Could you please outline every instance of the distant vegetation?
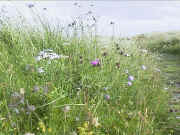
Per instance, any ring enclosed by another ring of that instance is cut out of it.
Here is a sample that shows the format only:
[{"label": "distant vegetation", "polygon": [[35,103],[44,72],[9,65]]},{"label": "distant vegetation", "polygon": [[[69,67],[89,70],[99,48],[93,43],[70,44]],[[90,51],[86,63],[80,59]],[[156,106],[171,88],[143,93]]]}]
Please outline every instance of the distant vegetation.
[{"label": "distant vegetation", "polygon": [[156,52],[172,54],[180,55],[180,33],[178,32],[168,32],[166,33],[161,33],[147,34],[147,35],[143,37],[141,36],[137,36],[136,39],[142,43],[140,43],[144,48],[144,46],[148,47],[151,51]]},{"label": "distant vegetation", "polygon": [[176,135],[180,134],[180,130],[179,126],[180,120],[180,105],[179,107],[180,99],[180,72],[180,45],[180,37],[179,39],[180,33],[178,32],[169,32],[165,33],[155,33],[143,35],[140,35],[134,38],[140,43],[138,43],[140,47],[145,48],[149,50],[155,55],[156,55],[155,60],[156,58],[161,69],[161,74],[164,80],[166,85],[165,89],[169,91],[171,96],[169,100],[169,108],[171,116],[173,116],[171,121],[169,124],[169,128],[173,129],[173,134]]}]

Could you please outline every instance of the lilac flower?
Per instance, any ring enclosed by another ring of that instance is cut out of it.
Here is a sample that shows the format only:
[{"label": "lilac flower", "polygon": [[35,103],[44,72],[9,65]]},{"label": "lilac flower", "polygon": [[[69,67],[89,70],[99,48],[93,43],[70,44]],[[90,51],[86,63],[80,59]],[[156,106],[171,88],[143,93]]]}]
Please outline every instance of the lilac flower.
[{"label": "lilac flower", "polygon": [[19,114],[20,113],[18,109],[16,108],[15,107],[13,111],[17,114]]},{"label": "lilac flower", "polygon": [[146,70],[146,66],[144,65],[141,66],[142,70]]},{"label": "lilac flower", "polygon": [[128,81],[128,86],[131,86],[132,84],[132,82]]},{"label": "lilac flower", "polygon": [[129,77],[128,75],[128,80],[130,81],[134,81],[134,77],[130,75]]},{"label": "lilac flower", "polygon": [[36,109],[34,105],[28,105],[27,107],[29,111],[33,112],[34,110],[35,112],[35,108]]},{"label": "lilac flower", "polygon": [[105,87],[104,90],[107,91],[108,89],[108,87]]},{"label": "lilac flower", "polygon": [[95,66],[99,66],[100,64],[100,63],[99,59],[97,59],[93,61],[92,60],[91,65]]},{"label": "lilac flower", "polygon": [[108,100],[110,99],[110,95],[106,95],[108,94],[104,95],[104,97],[107,101]]},{"label": "lilac flower", "polygon": [[24,97],[22,97],[19,102],[19,103],[24,104]]},{"label": "lilac flower", "polygon": [[40,89],[40,87],[36,85],[35,85],[33,90],[34,92],[38,92]]}]

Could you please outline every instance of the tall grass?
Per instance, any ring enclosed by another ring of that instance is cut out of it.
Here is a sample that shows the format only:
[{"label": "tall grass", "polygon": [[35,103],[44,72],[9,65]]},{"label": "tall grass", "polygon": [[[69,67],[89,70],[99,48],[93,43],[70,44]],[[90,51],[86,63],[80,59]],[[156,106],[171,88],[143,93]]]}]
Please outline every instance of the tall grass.
[{"label": "tall grass", "polygon": [[180,122],[179,117],[180,113],[179,112],[179,92],[180,72],[179,68],[180,62],[179,63],[180,55],[180,45],[179,32],[174,32],[158,33],[154,33],[147,35],[145,35],[137,36],[135,41],[138,42],[140,47],[145,48],[149,50],[156,56],[155,59],[157,59],[159,67],[161,68],[162,76],[165,82],[164,84],[166,84],[165,89],[166,89],[170,92],[171,97],[169,101],[170,115],[172,120],[169,124],[169,128],[171,128],[174,130],[174,134],[177,135],[180,133],[179,122]]},{"label": "tall grass", "polygon": [[[77,135],[75,134],[84,135],[162,135],[169,132],[166,128],[168,120],[168,92],[164,90],[163,83],[160,72],[156,71],[157,65],[152,53],[140,49],[138,44],[131,40],[114,40],[109,42],[108,46],[104,46],[99,38],[95,37],[81,36],[82,37],[73,36],[68,38],[63,36],[61,32],[49,27],[44,27],[44,32],[31,28],[18,28],[8,25],[4,25],[0,31],[0,124],[0,133],[5,135],[10,134],[18,135],[27,133],[57,135]],[[46,49],[52,49],[54,53],[61,55],[61,58],[53,59],[45,58],[38,61],[37,56],[39,52]],[[98,65],[92,65],[91,62],[98,59]]]}]

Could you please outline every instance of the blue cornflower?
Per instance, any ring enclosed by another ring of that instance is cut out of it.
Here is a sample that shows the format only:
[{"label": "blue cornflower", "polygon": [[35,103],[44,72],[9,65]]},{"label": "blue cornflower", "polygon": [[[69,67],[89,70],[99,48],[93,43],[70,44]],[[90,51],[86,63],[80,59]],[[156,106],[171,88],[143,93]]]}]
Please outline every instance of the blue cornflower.
[{"label": "blue cornflower", "polygon": [[129,77],[128,75],[128,80],[130,81],[134,81],[134,77],[130,75]]}]

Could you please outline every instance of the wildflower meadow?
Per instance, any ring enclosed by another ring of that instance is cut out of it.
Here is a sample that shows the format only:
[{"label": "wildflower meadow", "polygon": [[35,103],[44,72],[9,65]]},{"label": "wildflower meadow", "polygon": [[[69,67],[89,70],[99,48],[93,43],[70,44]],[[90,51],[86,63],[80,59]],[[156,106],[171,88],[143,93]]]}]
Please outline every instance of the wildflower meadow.
[{"label": "wildflower meadow", "polygon": [[[144,37],[144,41],[135,40],[137,37],[124,39],[120,37],[110,38],[103,37],[90,33],[78,35],[76,29],[79,25],[78,22],[68,25],[69,30],[75,30],[71,36],[65,36],[62,29],[52,28],[41,20],[41,29],[34,27],[19,27],[11,25],[11,23],[3,23],[0,32],[0,128],[0,134],[3,135],[94,135],[174,135],[174,130],[172,124],[176,125],[174,116],[170,112],[171,107],[169,103],[171,96],[169,91],[164,89],[166,82],[162,73],[164,68],[159,63],[157,56],[161,52],[156,52],[157,48],[156,44],[160,46],[160,41],[157,42],[156,39]],[[32,4],[28,8],[35,8]],[[105,46],[103,39],[107,40]]]}]

